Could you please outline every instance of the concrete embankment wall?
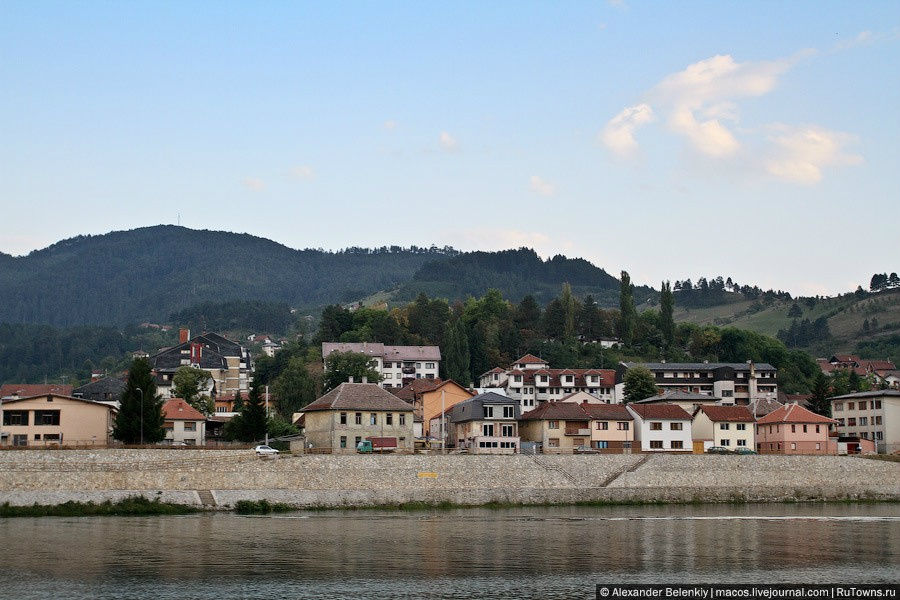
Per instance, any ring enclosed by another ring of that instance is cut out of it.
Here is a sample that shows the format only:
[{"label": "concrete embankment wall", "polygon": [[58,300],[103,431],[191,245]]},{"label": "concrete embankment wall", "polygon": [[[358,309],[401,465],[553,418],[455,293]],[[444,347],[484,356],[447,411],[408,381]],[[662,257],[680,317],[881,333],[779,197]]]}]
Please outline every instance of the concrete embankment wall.
[{"label": "concrete embankment wall", "polygon": [[364,506],[412,502],[474,504],[494,502],[527,504],[540,503],[690,501],[778,501],[796,499],[900,499],[900,464],[851,457],[791,456],[621,455],[524,456],[360,455],[341,456],[311,455],[261,460],[248,451],[132,450],[56,451],[29,450],[0,452],[0,503],[22,504],[115,499],[136,494],[182,503],[201,503],[202,494],[219,506],[232,505],[240,499],[264,499],[301,506]]}]

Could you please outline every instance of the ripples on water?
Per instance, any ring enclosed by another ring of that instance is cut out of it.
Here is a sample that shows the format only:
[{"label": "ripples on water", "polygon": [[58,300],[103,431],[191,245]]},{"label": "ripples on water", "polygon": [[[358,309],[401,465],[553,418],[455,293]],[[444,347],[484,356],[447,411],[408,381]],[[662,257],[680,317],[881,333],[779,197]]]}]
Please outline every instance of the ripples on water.
[{"label": "ripples on water", "polygon": [[6,519],[0,522],[0,537],[4,550],[0,564],[0,598],[324,598],[415,597],[440,598],[593,598],[596,582],[900,582],[900,506],[891,504],[865,505],[821,505],[811,504],[572,508],[473,509],[426,512],[309,512],[260,517],[220,514],[179,517]]}]

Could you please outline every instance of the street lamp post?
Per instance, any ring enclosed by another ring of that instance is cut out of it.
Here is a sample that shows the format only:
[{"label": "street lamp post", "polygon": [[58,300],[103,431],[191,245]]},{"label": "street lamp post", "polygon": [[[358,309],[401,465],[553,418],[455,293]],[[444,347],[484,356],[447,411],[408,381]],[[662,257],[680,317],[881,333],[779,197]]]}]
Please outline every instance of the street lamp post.
[{"label": "street lamp post", "polygon": [[140,394],[140,443],[142,447],[144,444],[144,417],[143,402],[144,396],[142,388],[138,387],[137,390]]}]

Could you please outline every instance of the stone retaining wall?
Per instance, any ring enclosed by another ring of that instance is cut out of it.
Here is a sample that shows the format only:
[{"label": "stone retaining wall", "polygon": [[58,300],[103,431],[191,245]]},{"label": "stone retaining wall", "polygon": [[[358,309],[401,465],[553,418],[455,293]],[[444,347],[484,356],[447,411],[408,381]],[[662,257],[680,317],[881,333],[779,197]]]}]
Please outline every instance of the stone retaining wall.
[{"label": "stone retaining wall", "polygon": [[471,504],[500,503],[550,503],[650,501],[702,501],[871,498],[900,500],[900,464],[852,457],[815,456],[601,455],[514,456],[454,455],[316,455],[286,456],[273,460],[260,460],[248,450],[204,451],[134,450],[30,451],[0,452],[0,502],[53,504],[70,500],[113,500],[136,494],[190,504],[201,502],[196,490],[210,490],[219,505],[232,505],[239,499],[265,499],[302,506],[361,506],[415,502]]}]

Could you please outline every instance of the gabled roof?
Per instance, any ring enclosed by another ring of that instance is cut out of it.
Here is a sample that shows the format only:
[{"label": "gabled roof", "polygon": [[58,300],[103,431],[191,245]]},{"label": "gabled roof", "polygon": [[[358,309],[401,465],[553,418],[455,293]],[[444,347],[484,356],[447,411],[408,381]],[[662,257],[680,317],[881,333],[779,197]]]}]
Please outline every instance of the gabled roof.
[{"label": "gabled roof", "polygon": [[418,360],[437,361],[441,360],[440,350],[438,346],[391,346],[376,342],[322,342],[322,355],[324,359],[333,352],[349,352],[360,353],[375,357],[379,357],[386,361],[407,361]]},{"label": "gabled roof", "polygon": [[412,405],[398,398],[386,390],[375,384],[365,383],[343,383],[338,386],[301,410],[305,412],[324,410],[363,410],[413,412]]},{"label": "gabled roof", "polygon": [[815,413],[803,407],[796,404],[790,404],[782,406],[761,418],[756,422],[760,424],[793,423],[836,423],[835,420]]},{"label": "gabled roof", "polygon": [[633,417],[624,404],[616,404],[582,403],[582,408],[592,419],[599,420],[617,420],[622,421],[629,420],[633,420]]},{"label": "gabled roof", "polygon": [[53,394],[60,396],[71,397],[73,390],[73,385],[55,384],[23,384],[11,383],[0,386],[0,398],[7,398],[16,396],[22,398]]},{"label": "gabled roof", "polygon": [[632,402],[631,404],[640,404],[667,403],[677,401],[686,401],[703,402],[713,404],[721,400],[715,396],[677,390],[670,390],[644,399]]},{"label": "gabled roof", "polygon": [[755,418],[747,406],[728,406],[700,405],[694,415],[695,416],[702,411],[712,422],[745,422],[750,423],[755,422]]},{"label": "gabled roof", "polygon": [[123,378],[110,376],[86,384],[74,389],[70,395],[96,401],[108,400],[114,400],[118,401],[126,387],[126,383]]},{"label": "gabled roof", "polygon": [[549,364],[548,362],[532,354],[527,354],[514,361],[513,365],[514,364]]},{"label": "gabled roof", "polygon": [[[674,371],[713,370],[721,368],[730,368],[736,371],[749,371],[751,366],[750,363],[715,363],[711,362],[707,363],[652,363],[630,362],[624,362],[622,363],[626,368],[643,367],[647,368],[653,371]],[[768,363],[754,363],[753,365],[756,371],[776,371],[775,367]]]},{"label": "gabled roof", "polygon": [[626,405],[643,420],[650,419],[685,420],[691,420],[691,415],[685,411],[682,407],[674,404],[643,404],[631,403]]},{"label": "gabled roof", "polygon": [[201,421],[206,419],[205,415],[194,408],[184,400],[180,398],[171,398],[165,402],[162,408],[162,413],[165,420],[182,420]]},{"label": "gabled roof", "polygon": [[421,378],[414,380],[408,384],[400,388],[391,388],[390,391],[393,395],[407,402],[413,402],[420,394],[437,389],[442,384],[442,380],[438,378],[434,379]]},{"label": "gabled roof", "polygon": [[[615,385],[615,371],[611,369],[556,369],[542,368],[540,369],[529,369],[523,370],[513,369],[508,372],[508,376],[520,376],[524,384],[531,385],[535,384],[537,376],[548,376],[547,382],[540,382],[548,387],[571,387],[576,388],[587,387],[587,377],[594,376],[599,377],[596,383],[600,386],[611,387]],[[563,384],[560,378],[565,375],[572,375],[574,380],[570,383]]]},{"label": "gabled roof", "polygon": [[763,397],[757,399],[753,404],[753,409],[754,413],[757,418],[761,417],[775,410],[783,405],[783,403],[775,399]]},{"label": "gabled roof", "polygon": [[107,402],[97,402],[83,398],[53,393],[47,393],[45,394],[37,394],[37,395],[3,399],[3,406],[5,407],[16,403],[39,398],[45,398],[49,397],[75,401],[90,405],[103,407],[118,413],[118,408]]},{"label": "gabled roof", "polygon": [[589,421],[590,417],[580,404],[568,402],[557,402],[549,401],[543,403],[536,408],[521,415],[521,420],[546,420]]}]

